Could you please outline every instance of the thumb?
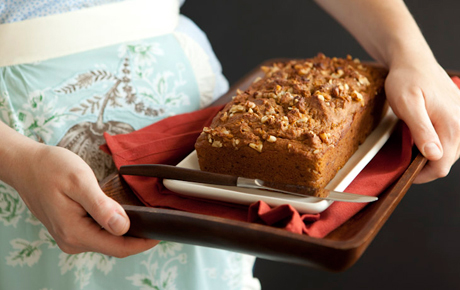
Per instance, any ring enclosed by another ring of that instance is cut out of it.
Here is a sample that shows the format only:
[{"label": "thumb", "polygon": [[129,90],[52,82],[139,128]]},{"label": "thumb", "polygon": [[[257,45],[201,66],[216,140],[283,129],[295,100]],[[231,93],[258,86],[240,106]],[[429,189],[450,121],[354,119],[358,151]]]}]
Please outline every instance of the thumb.
[{"label": "thumb", "polygon": [[91,216],[99,225],[112,234],[119,236],[124,234],[129,230],[130,222],[128,217],[121,205],[111,198],[106,195],[100,188],[95,181],[95,185],[82,192],[86,192],[81,196],[80,200],[76,200]]},{"label": "thumb", "polygon": [[422,106],[415,106],[411,108],[408,108],[408,112],[404,116],[403,120],[409,128],[413,139],[415,144],[421,153],[429,160],[433,161],[441,159],[443,155],[443,149],[441,143],[434,127],[430,119],[426,109],[424,105]]}]

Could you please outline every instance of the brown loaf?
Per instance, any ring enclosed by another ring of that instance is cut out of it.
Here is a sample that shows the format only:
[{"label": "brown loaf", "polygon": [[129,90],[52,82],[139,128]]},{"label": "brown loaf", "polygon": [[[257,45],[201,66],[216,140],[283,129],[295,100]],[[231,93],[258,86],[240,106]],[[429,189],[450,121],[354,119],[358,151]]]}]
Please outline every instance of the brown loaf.
[{"label": "brown loaf", "polygon": [[320,189],[325,187],[353,154],[381,119],[384,100],[383,86],[386,74],[385,70],[363,64],[349,56],[345,58],[329,58],[320,53],[316,58],[276,63],[269,67],[261,67],[266,75],[255,82],[245,91],[238,91],[235,97],[216,116],[210,126],[204,128],[195,145],[201,170],[279,182],[305,185]]}]

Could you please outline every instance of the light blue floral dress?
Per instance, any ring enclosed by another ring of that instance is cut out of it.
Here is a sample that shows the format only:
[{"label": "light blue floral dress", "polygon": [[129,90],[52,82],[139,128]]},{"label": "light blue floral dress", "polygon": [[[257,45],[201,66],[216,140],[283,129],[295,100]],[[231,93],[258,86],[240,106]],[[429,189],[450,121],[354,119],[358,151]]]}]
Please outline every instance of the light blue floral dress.
[{"label": "light blue floral dress", "polygon": [[[203,33],[189,20],[182,16],[179,25],[174,33],[130,43],[123,43],[72,55],[29,64],[0,67],[0,120],[25,135],[39,142],[65,147],[77,153],[92,166],[99,180],[115,170],[110,158],[97,148],[104,142],[102,135],[104,131],[114,134],[131,132],[169,116],[199,109],[224,92],[228,86],[220,71],[220,67]],[[0,289],[42,290],[79,289],[260,289],[260,283],[252,277],[253,257],[231,252],[164,241],[149,251],[123,259],[119,259],[96,253],[68,254],[61,251],[46,229],[30,212],[15,190],[0,181]],[[6,23],[99,5],[120,0],[30,1],[17,1],[7,0],[0,3],[0,23]],[[208,89],[212,96],[204,97],[190,59],[185,53],[183,42],[193,38],[207,54],[214,74],[215,86]]]}]

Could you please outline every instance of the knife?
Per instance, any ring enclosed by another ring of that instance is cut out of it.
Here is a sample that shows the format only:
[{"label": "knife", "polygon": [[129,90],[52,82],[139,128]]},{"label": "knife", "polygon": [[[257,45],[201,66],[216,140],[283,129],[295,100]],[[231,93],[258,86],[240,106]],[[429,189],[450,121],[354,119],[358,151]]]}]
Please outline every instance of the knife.
[{"label": "knife", "polygon": [[[355,202],[360,202],[362,203],[376,201],[377,197],[355,194],[344,192],[339,192],[326,189],[318,189],[306,186],[280,183],[223,174],[214,173],[169,165],[157,164],[142,164],[140,165],[131,165],[121,166],[119,172],[122,175],[130,175],[154,177],[192,182],[219,185],[232,186],[273,191],[302,197],[311,196],[316,198],[336,201]],[[319,194],[322,196],[317,196]]]}]

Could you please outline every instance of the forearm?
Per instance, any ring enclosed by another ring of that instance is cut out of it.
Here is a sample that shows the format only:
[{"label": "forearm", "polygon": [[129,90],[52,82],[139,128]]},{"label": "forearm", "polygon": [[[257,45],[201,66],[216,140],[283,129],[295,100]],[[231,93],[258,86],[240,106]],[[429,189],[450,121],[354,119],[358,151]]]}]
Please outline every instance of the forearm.
[{"label": "forearm", "polygon": [[14,187],[15,185],[15,181],[21,173],[23,166],[28,166],[27,158],[30,158],[38,147],[40,144],[20,134],[0,121],[0,134],[1,138],[0,145],[0,179]]},{"label": "forearm", "polygon": [[429,59],[435,59],[419,28],[402,0],[315,0],[318,4],[347,29],[373,58],[387,67],[404,60]]}]

